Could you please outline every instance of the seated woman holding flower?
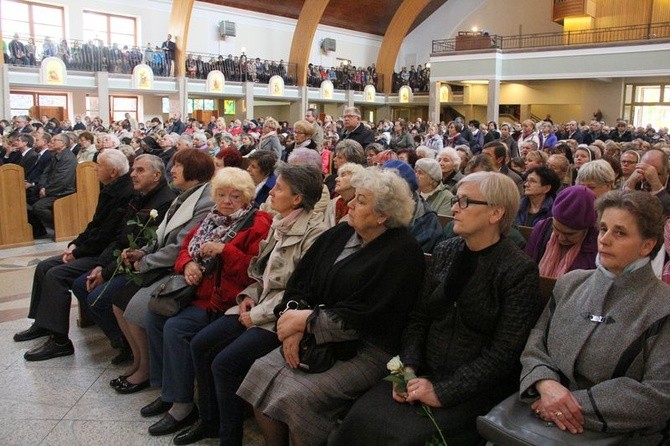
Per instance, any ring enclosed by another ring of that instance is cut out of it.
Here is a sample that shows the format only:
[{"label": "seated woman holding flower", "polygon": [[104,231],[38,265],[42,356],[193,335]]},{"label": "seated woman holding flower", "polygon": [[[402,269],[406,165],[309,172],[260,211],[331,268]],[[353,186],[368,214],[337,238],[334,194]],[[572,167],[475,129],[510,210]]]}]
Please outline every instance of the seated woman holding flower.
[{"label": "seated woman holding flower", "polygon": [[478,172],[459,180],[457,194],[453,200],[454,230],[459,236],[439,244],[434,251],[432,266],[428,273],[422,297],[410,317],[402,338],[401,360],[407,371],[419,377],[409,380],[404,392],[383,381],[356,401],[329,443],[333,445],[423,445],[438,433],[429,418],[421,415],[416,403],[429,407],[448,444],[476,444],[479,440],[475,425],[476,417],[484,414],[515,390],[518,382],[518,360],[538,313],[539,278],[536,265],[506,236],[516,215],[519,204],[519,193],[515,183],[502,173]]},{"label": "seated woman holding flower", "polygon": [[170,409],[161,420],[148,428],[151,435],[169,434],[195,420],[193,399],[195,374],[191,358],[190,341],[197,333],[235,304],[236,295],[252,282],[247,273],[250,261],[259,251],[259,244],[267,236],[272,218],[269,214],[258,210],[253,206],[255,187],[250,175],[240,168],[224,167],[216,173],[211,182],[212,198],[215,204],[205,219],[186,236],[176,260],[174,271],[183,275],[187,284],[197,286],[194,302],[172,317],[162,316],[149,311],[147,315],[147,332],[149,344],[151,387],[162,387],[161,396],[141,411],[144,416],[156,415]]},{"label": "seated woman holding flower", "polygon": [[550,302],[531,333],[521,359],[523,370],[521,375],[520,396],[542,420],[553,423],[557,428],[577,435],[588,430],[607,433],[618,433],[628,438],[625,444],[646,445],[667,444],[670,410],[670,287],[656,278],[650,263],[663,244],[663,217],[661,205],[657,198],[645,191],[610,191],[596,201],[599,222],[597,269],[573,271],[558,278]]},{"label": "seated woman holding flower", "polygon": [[[304,301],[311,309],[292,309],[284,311],[277,322],[277,333],[282,346],[256,361],[236,393],[254,406],[257,419],[268,445],[289,445],[289,436],[294,446],[323,444],[351,403],[384,376],[386,363],[398,350],[402,330],[421,287],[424,269],[423,254],[417,242],[406,230],[411,221],[414,205],[408,184],[393,171],[372,168],[354,175],[350,181],[356,189],[355,197],[350,203],[349,221],[328,230],[318,239],[298,264],[288,283],[281,308],[293,307],[288,303]],[[311,334],[318,345],[330,344],[338,360],[328,369],[320,373],[307,373],[299,368],[301,359],[299,344],[303,337]]]}]

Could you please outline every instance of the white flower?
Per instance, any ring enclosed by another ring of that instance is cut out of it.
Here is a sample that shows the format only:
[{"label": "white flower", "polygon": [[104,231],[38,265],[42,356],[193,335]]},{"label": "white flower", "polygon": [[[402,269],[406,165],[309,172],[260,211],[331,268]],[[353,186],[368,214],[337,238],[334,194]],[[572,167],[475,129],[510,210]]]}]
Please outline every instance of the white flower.
[{"label": "white flower", "polygon": [[394,356],[387,364],[387,368],[390,372],[395,373],[402,373],[404,366],[401,360],[400,360],[399,356]]},{"label": "white flower", "polygon": [[153,219],[156,219],[158,216],[158,211],[156,209],[152,209],[149,214],[149,217]]}]

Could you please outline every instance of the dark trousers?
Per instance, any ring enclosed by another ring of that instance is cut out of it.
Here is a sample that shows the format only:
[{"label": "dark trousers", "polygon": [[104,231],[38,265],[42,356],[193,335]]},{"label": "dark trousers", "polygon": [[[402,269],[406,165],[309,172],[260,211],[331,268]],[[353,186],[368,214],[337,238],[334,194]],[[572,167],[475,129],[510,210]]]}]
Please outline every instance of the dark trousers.
[{"label": "dark trousers", "polygon": [[89,272],[88,271],[76,279],[72,286],[72,292],[77,298],[81,307],[86,308],[87,312],[110,340],[115,341],[121,339],[123,335],[117,321],[112,309],[112,298],[118,290],[124,287],[131,280],[124,274],[118,275],[109,281],[104,282],[94,289],[89,293],[86,288],[86,278]]},{"label": "dark trousers", "polygon": [[257,327],[247,329],[238,320],[238,315],[222,316],[201,331],[191,340],[191,349],[198,385],[198,406],[202,420],[211,424],[216,425],[218,419],[221,444],[232,445],[242,445],[245,402],[236,395],[236,391],[255,360],[265,355],[280,345],[276,333]]},{"label": "dark trousers", "polygon": [[40,236],[46,232],[46,227],[54,228],[54,223],[53,206],[57,197],[45,197],[38,200],[34,203],[28,205],[28,221],[33,228],[33,236]]},{"label": "dark trousers", "polygon": [[73,282],[83,273],[93,268],[97,262],[97,257],[83,257],[66,264],[62,262],[62,256],[58,255],[41,261],[35,269],[30,307],[28,317],[34,319],[37,326],[48,329],[59,334],[67,335],[69,331],[69,317],[71,302],[71,294],[70,290]]}]

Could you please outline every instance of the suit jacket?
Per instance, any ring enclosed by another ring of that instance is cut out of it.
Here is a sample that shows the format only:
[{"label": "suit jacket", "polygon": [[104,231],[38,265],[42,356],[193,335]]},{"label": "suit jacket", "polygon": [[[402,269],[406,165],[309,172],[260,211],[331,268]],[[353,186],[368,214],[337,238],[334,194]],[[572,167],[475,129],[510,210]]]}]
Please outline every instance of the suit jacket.
[{"label": "suit jacket", "polygon": [[75,155],[68,149],[64,149],[59,153],[54,155],[46,167],[39,180],[39,187],[45,188],[47,196],[53,197],[54,196],[58,197],[74,193],[76,190],[76,174],[77,160]]},{"label": "suit jacket", "polygon": [[42,153],[38,154],[38,158],[36,162],[31,169],[31,170],[26,172],[25,177],[27,182],[38,184],[41,176],[53,157],[52,153],[45,148]]},{"label": "suit jacket", "polygon": [[19,164],[24,170],[24,175],[27,176],[28,172],[30,172],[35,164],[36,164],[39,158],[39,154],[32,148],[29,148],[23,155],[20,161],[19,160]]},{"label": "suit jacket", "polygon": [[[661,430],[666,429],[670,416],[670,321],[666,321],[657,335],[647,338],[641,350],[621,377],[612,379],[612,375],[626,349],[656,321],[670,314],[670,287],[656,278],[649,263],[639,269],[611,278],[601,269],[587,271],[581,270],[570,272],[558,279],[553,291],[556,306],[552,316],[548,305],[531,333],[521,359],[523,367],[520,390],[522,400],[530,402],[538,397],[534,384],[541,379],[553,379],[568,387],[581,406],[586,429],[608,432],[623,432],[638,431],[646,436],[634,438],[631,444],[664,444],[661,440]],[[601,323],[592,321],[588,315],[610,317],[609,322]]]},{"label": "suit jacket", "polygon": [[176,204],[182,195],[190,193],[170,218],[164,218],[157,230],[157,240],[141,249],[147,254],[140,260],[140,273],[160,268],[173,268],[182,243],[187,234],[204,219],[214,204],[211,198],[210,184],[206,183],[194,187],[190,190],[184,192],[174,201],[172,207]]}]

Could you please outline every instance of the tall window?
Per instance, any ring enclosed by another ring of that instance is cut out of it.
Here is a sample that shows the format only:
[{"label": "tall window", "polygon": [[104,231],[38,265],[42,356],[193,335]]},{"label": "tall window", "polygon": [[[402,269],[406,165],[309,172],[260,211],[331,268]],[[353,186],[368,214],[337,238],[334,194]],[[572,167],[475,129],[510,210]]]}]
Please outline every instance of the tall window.
[{"label": "tall window", "polygon": [[[30,110],[34,105],[45,106],[49,106],[62,107],[67,114],[68,106],[68,98],[66,94],[48,93],[14,92],[10,92],[10,107],[12,116],[21,115],[30,115]],[[34,118],[39,118],[39,116],[31,116]]]},{"label": "tall window", "polygon": [[28,37],[34,37],[37,43],[42,43],[45,37],[49,37],[57,43],[65,37],[64,26],[64,8],[59,6],[49,5],[23,0],[1,0],[2,19],[2,27],[3,35],[10,38],[17,32],[20,36],[21,40],[25,43]]},{"label": "tall window", "polygon": [[110,96],[110,101],[112,120],[116,121],[125,119],[125,114],[128,113],[134,118],[137,119],[138,98],[134,96]]},{"label": "tall window", "polygon": [[121,48],[125,45],[131,47],[137,45],[137,34],[136,19],[133,17],[123,16],[91,11],[83,11],[83,31],[84,41],[100,39],[104,45],[110,45],[117,43]]},{"label": "tall window", "polygon": [[630,122],[637,126],[645,126],[650,123],[654,128],[665,127],[670,120],[670,84],[644,85],[627,84],[625,90],[623,117]]}]

